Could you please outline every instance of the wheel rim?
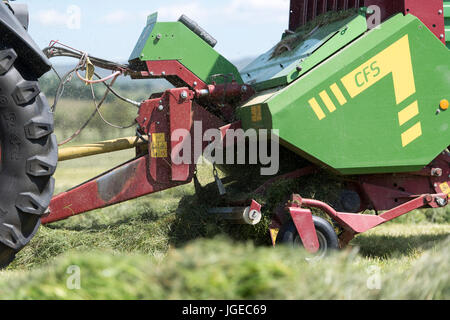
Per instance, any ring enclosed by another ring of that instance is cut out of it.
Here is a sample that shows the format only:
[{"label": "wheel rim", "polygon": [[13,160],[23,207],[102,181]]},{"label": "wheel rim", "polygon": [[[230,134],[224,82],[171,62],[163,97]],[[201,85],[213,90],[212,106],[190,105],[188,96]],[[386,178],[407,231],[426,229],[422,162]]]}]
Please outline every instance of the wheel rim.
[{"label": "wheel rim", "polygon": [[[328,248],[328,244],[325,235],[321,232],[317,230],[316,231],[316,232],[319,244],[319,249],[316,253],[312,254],[308,252],[307,255],[306,260],[311,262],[314,261],[322,259],[327,254]],[[299,235],[297,234],[294,239],[293,246],[295,248],[304,248],[303,244]]]}]

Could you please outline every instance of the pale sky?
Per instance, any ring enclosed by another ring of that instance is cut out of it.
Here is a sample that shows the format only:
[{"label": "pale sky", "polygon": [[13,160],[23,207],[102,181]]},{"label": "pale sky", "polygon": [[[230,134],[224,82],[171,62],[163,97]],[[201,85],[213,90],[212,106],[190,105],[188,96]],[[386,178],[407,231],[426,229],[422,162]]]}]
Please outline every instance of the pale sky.
[{"label": "pale sky", "polygon": [[219,41],[215,49],[230,60],[256,56],[267,51],[278,42],[284,30],[288,27],[289,9],[289,0],[231,0],[227,1],[211,0],[193,0],[189,1],[171,0],[135,0],[123,1],[89,0],[45,0],[20,0],[19,2],[28,4],[30,12],[30,26],[29,31],[39,46],[44,47],[52,40],[58,40],[87,52],[92,55],[116,61],[126,61],[130,54],[146,23],[146,15],[159,11],[159,21],[176,21],[183,13],[195,21]]}]

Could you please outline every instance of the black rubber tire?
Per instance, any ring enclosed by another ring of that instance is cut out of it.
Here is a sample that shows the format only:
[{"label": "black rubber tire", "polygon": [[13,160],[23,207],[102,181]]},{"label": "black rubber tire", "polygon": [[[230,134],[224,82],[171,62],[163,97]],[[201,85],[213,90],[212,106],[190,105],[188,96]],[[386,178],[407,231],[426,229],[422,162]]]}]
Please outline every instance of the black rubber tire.
[{"label": "black rubber tire", "polygon": [[[339,249],[339,244],[337,235],[332,226],[328,221],[320,217],[314,216],[313,217],[314,224],[319,240],[320,247],[318,252],[313,256],[320,259],[332,251]],[[280,230],[277,237],[277,243],[283,244],[295,248],[302,246],[302,242],[295,226],[294,221],[290,220],[284,224]]]},{"label": "black rubber tire", "polygon": [[28,244],[39,228],[41,218],[45,213],[49,204],[54,191],[54,180],[52,176],[56,170],[58,154],[56,138],[53,133],[54,128],[53,115],[45,97],[40,91],[36,76],[30,73],[29,69],[19,64],[16,52],[10,48],[0,48],[0,132],[1,154],[0,189],[0,268],[4,268],[11,263],[17,253]]}]

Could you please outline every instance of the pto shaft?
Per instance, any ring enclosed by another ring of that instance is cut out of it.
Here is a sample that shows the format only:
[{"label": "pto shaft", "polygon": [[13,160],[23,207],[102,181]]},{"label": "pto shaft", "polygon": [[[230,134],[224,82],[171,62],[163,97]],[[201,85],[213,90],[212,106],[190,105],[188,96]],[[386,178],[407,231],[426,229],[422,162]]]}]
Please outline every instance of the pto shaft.
[{"label": "pto shaft", "polygon": [[[59,161],[64,161],[101,154],[119,151],[134,148],[147,143],[142,140],[136,137],[126,137],[117,139],[90,144],[64,148],[60,149],[58,155]],[[144,139],[147,140],[149,136],[143,136]]]}]

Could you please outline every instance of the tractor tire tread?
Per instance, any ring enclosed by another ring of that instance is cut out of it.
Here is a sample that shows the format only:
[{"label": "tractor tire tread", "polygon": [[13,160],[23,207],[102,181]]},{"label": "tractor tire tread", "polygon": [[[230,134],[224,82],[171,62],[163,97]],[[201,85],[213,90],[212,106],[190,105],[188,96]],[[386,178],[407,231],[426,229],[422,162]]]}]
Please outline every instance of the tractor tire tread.
[{"label": "tractor tire tread", "polygon": [[41,93],[37,78],[26,66],[22,65],[13,49],[6,48],[0,51],[0,139],[1,145],[0,202],[0,268],[4,268],[12,262],[19,251],[29,243],[38,230],[41,223],[42,216],[46,214],[54,191],[55,182],[52,176],[56,169],[58,157],[57,142],[54,134],[53,115],[44,94]]}]

